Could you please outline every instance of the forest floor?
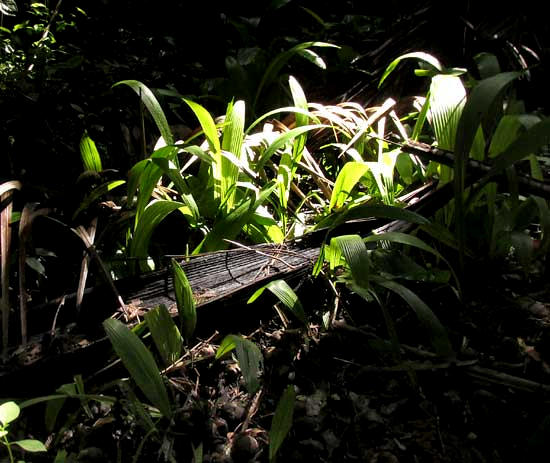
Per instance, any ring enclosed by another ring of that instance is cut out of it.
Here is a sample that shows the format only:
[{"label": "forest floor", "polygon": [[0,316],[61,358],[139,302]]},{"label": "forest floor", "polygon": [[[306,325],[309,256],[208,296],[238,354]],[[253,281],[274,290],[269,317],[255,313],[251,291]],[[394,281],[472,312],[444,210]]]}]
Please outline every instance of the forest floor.
[{"label": "forest floor", "polygon": [[[298,292],[311,316],[308,331],[290,325],[285,328],[275,311],[265,310],[254,331],[242,334],[259,346],[265,358],[258,393],[248,394],[238,363],[231,354],[215,361],[214,355],[225,333],[217,331],[194,346],[184,366],[172,369],[166,376],[175,393],[177,411],[173,421],[157,434],[146,436],[139,421],[129,419],[123,405],[91,407],[88,418],[81,411],[54,437],[78,462],[104,462],[127,461],[140,449],[140,461],[193,461],[192,448],[202,444],[204,462],[268,462],[270,427],[279,398],[288,384],[293,386],[296,396],[292,427],[279,452],[278,460],[288,462],[496,462],[543,461],[549,449],[550,410],[549,406],[550,354],[550,294],[541,269],[529,275],[511,270],[489,281],[479,270],[471,281],[469,302],[460,302],[449,288],[415,288],[443,322],[452,339],[457,357],[442,360],[430,352],[428,334],[424,332],[412,310],[393,302],[388,304],[400,340],[400,351],[392,350],[380,309],[342,290],[336,319],[329,331],[322,328],[322,313],[327,310],[327,289],[309,280]],[[87,381],[87,391],[106,384],[105,372]],[[27,428],[39,432],[43,425],[34,420]],[[34,434],[34,438],[48,439],[42,434]],[[236,333],[237,325],[225,329]],[[35,419],[43,421],[42,410]]]}]

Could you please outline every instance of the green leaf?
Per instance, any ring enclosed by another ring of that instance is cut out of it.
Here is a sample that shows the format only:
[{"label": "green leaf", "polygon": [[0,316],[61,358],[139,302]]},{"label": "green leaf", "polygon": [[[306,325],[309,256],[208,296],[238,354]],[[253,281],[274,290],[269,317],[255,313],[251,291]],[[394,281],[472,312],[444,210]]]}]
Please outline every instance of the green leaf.
[{"label": "green leaf", "polygon": [[80,153],[84,168],[84,170],[97,172],[101,172],[103,170],[102,167],[101,158],[94,142],[88,135],[86,131],[80,141]]},{"label": "green leaf", "polygon": [[307,325],[307,319],[303,307],[296,294],[288,284],[283,280],[273,280],[257,290],[249,299],[247,303],[252,303],[262,294],[265,289],[267,289],[278,298],[281,302],[302,324]]},{"label": "green leaf", "polygon": [[446,330],[434,313],[415,293],[397,282],[389,280],[373,275],[372,281],[381,286],[394,292],[404,299],[407,304],[412,308],[419,320],[428,332],[432,345],[439,356],[446,358],[451,358],[455,355]]},{"label": "green leaf", "polygon": [[439,252],[417,237],[412,235],[398,232],[386,232],[379,235],[371,235],[364,239],[365,242],[371,242],[386,241],[403,244],[415,247],[432,254],[443,261],[449,268],[455,280],[457,287],[460,292],[460,284],[458,278],[450,264]]},{"label": "green leaf", "polygon": [[439,61],[431,55],[423,52],[412,52],[400,56],[390,63],[390,64],[386,69],[383,74],[377,87],[380,88],[382,84],[386,79],[393,71],[402,60],[410,58],[418,59],[427,63],[437,71],[442,72],[443,68]]},{"label": "green leaf", "polygon": [[172,133],[165,115],[158,101],[150,89],[141,82],[134,80],[123,80],[113,85],[113,87],[121,85],[126,85],[133,89],[138,95],[145,106],[151,115],[162,137],[167,145],[173,145],[174,141]]},{"label": "green leaf", "polygon": [[270,145],[265,151],[260,158],[257,163],[256,171],[260,171],[266,163],[276,151],[284,147],[288,143],[292,140],[301,135],[309,131],[313,130],[317,130],[328,127],[328,126],[320,124],[315,124],[313,125],[308,125],[295,128],[283,133],[276,139]]},{"label": "green leaf", "polygon": [[216,354],[216,360],[235,348],[238,363],[244,378],[247,389],[250,394],[254,394],[259,388],[259,379],[260,370],[263,366],[263,357],[260,350],[254,343],[239,336],[233,335],[227,335],[222,342]]},{"label": "green leaf", "polygon": [[350,195],[354,187],[361,178],[367,171],[369,168],[367,163],[351,161],[345,164],[338,175],[333,189],[329,207],[329,211],[335,207],[338,208],[342,207],[345,202]]},{"label": "green leaf", "polygon": [[353,207],[341,214],[339,214],[335,224],[339,224],[349,220],[363,219],[372,217],[383,218],[393,220],[401,220],[421,225],[430,223],[428,222],[430,221],[419,214],[412,211],[394,206],[377,204],[366,204]]},{"label": "green leaf", "polygon": [[463,198],[464,194],[466,165],[468,157],[483,118],[488,114],[490,110],[497,102],[505,89],[510,83],[522,74],[518,72],[506,72],[480,81],[473,89],[465,105],[458,125],[455,143],[455,154],[454,177],[457,236],[459,243],[459,256],[462,269],[465,249],[465,231]]},{"label": "green leaf", "polygon": [[[221,149],[234,155],[238,161],[243,161],[242,150],[244,135],[245,111],[245,102],[240,100],[233,105],[229,105],[223,130],[222,144]],[[225,203],[226,210],[230,210],[233,208],[237,182],[239,174],[239,167],[226,156],[221,156],[221,193],[220,198],[222,203]]]},{"label": "green leaf", "polygon": [[130,256],[141,258],[140,267],[143,270],[148,270],[148,266],[144,260],[147,256],[148,248],[153,232],[160,222],[170,213],[186,205],[180,202],[165,200],[159,200],[150,203],[144,211],[138,223],[130,245]]},{"label": "green leaf", "polygon": [[215,359],[217,360],[223,357],[230,352],[235,349],[236,345],[234,337],[236,336],[232,335],[227,335],[222,341],[216,352]]},{"label": "green leaf", "polygon": [[342,235],[331,239],[331,247],[336,246],[340,249],[349,267],[354,280],[357,285],[367,289],[369,288],[370,268],[370,263],[367,249],[363,240],[359,235]]},{"label": "green leaf", "polygon": [[6,402],[0,405],[0,421],[4,426],[17,419],[20,413],[20,408],[15,402],[9,401],[11,402]]},{"label": "green leaf", "polygon": [[[257,107],[263,89],[271,84],[276,78],[282,68],[294,55],[299,54],[312,47],[325,47],[340,48],[333,44],[322,42],[315,42],[303,42],[286,51],[279,54],[275,58],[268,66],[262,77],[257,89],[254,101],[254,107]],[[308,55],[307,59],[311,61],[312,55]],[[319,65],[318,61],[314,64]]]},{"label": "green leaf", "polygon": [[183,333],[186,340],[189,341],[193,334],[196,326],[197,320],[196,306],[193,295],[192,289],[184,271],[174,258],[171,263],[174,285],[174,289],[180,321],[180,328]]},{"label": "green leaf", "polygon": [[118,180],[114,181],[109,181],[102,184],[98,186],[91,191],[85,198],[74,213],[71,219],[75,220],[81,212],[87,209],[90,205],[94,203],[100,198],[109,192],[122,185],[126,183],[124,180]]},{"label": "green leaf", "polygon": [[145,320],[148,326],[158,351],[162,358],[166,367],[175,363],[180,358],[182,347],[182,339],[178,328],[169,313],[165,305],[162,304],[157,307],[149,311],[145,315]]},{"label": "green leaf", "polygon": [[246,224],[248,224],[251,218],[256,211],[258,207],[264,203],[275,188],[276,183],[268,183],[260,193],[257,199],[253,198],[249,198],[244,200],[232,211],[226,216],[219,220],[205,238],[194,251],[194,253],[198,252],[203,248],[207,251],[211,251],[223,249],[227,248],[227,243],[224,239],[234,239]]},{"label": "green leaf", "polygon": [[535,153],[541,148],[550,144],[550,118],[545,118],[531,127],[509,144],[507,148],[494,159],[494,166],[485,177],[491,177],[503,171],[517,162],[525,158],[529,155]]},{"label": "green leaf", "polygon": [[199,104],[184,98],[183,100],[191,109],[197,118],[201,126],[209,145],[211,151],[216,154],[220,152],[221,148],[216,125],[210,113],[203,107]]},{"label": "green leaf", "polygon": [[30,452],[47,452],[47,448],[45,447],[43,443],[37,440],[27,439],[23,440],[16,441],[11,443],[17,445],[20,447],[24,450]]},{"label": "green leaf", "polygon": [[270,438],[269,451],[269,461],[274,463],[278,451],[291,428],[293,420],[293,416],[295,401],[295,393],[293,385],[289,385],[282,394],[275,411],[272,422],[271,429],[269,434]]},{"label": "green leaf", "polygon": [[121,322],[115,319],[108,319],[103,322],[103,325],[108,337],[112,344],[115,351],[130,374],[132,378],[148,400],[166,417],[170,417],[172,413],[167,391],[158,367],[151,353],[135,333],[131,331]]},{"label": "green leaf", "polygon": [[474,56],[474,60],[478,68],[479,74],[482,79],[488,78],[500,73],[501,71],[499,62],[495,55],[491,53],[482,52]]}]

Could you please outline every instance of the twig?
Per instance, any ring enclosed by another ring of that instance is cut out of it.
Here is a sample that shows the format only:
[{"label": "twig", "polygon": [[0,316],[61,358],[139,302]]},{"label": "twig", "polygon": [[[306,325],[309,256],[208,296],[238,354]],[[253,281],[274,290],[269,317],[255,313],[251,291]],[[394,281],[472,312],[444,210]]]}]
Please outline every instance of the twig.
[{"label": "twig", "polygon": [[271,255],[250,247],[234,241],[228,239],[224,239],[224,241],[247,250],[252,251],[260,255],[279,261],[287,266],[291,269],[294,270],[296,267],[292,265],[280,258],[276,256]]}]

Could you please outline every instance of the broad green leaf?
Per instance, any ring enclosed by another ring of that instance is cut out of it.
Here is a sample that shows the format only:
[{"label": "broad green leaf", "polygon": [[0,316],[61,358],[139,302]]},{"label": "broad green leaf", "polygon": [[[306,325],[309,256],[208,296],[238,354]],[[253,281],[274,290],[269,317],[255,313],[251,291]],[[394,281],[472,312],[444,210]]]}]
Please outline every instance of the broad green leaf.
[{"label": "broad green leaf", "polygon": [[432,345],[439,356],[446,358],[450,358],[454,356],[454,352],[446,330],[434,313],[415,293],[397,282],[389,280],[373,275],[372,281],[381,286],[394,292],[404,299],[407,304],[412,308],[420,322],[428,332]]},{"label": "broad green leaf", "polygon": [[162,137],[167,145],[173,145],[174,141],[172,133],[165,115],[158,101],[152,92],[147,86],[140,82],[135,80],[123,80],[113,85],[113,87],[121,85],[126,85],[133,89],[138,95],[145,106],[151,115]]},{"label": "broad green leaf", "polygon": [[545,118],[531,127],[516,138],[513,142],[509,144],[507,148],[494,159],[494,166],[485,177],[490,177],[501,172],[515,163],[525,158],[529,155],[535,153],[541,148],[550,144],[550,118]]},{"label": "broad green leaf", "polygon": [[439,61],[431,55],[423,52],[412,52],[400,56],[390,63],[390,64],[386,69],[383,74],[378,85],[379,89],[385,80],[393,71],[402,60],[410,58],[417,59],[426,62],[436,70],[442,73],[443,68]]},{"label": "broad green leaf", "polygon": [[166,388],[157,365],[151,353],[135,333],[131,331],[121,322],[115,319],[108,319],[103,322],[104,328],[108,337],[112,344],[115,351],[130,374],[132,378],[148,400],[166,417],[170,417],[172,413],[171,406]]},{"label": "broad green leaf", "polygon": [[493,76],[501,72],[500,65],[495,55],[491,53],[482,52],[474,56],[474,60],[478,68],[479,74],[482,79],[485,79]]},{"label": "broad green leaf", "polygon": [[523,126],[520,118],[516,115],[505,115],[500,120],[491,140],[488,154],[490,158],[493,158],[506,150],[506,149],[517,137],[519,129]]},{"label": "broad green leaf", "polygon": [[184,271],[174,258],[171,261],[171,269],[172,269],[174,289],[180,321],[180,328],[186,340],[189,341],[195,331],[197,320],[196,306],[192,289]]},{"label": "broad green leaf", "polygon": [[342,207],[347,199],[350,195],[352,190],[361,178],[367,171],[369,167],[366,163],[351,161],[345,164],[339,173],[334,186],[329,206],[329,211],[335,207],[338,208]]},{"label": "broad green leaf", "polygon": [[431,122],[437,142],[439,148],[447,150],[453,151],[458,124],[466,99],[466,91],[460,77],[441,74],[433,77],[431,83],[429,95],[429,113],[431,117]]},{"label": "broad green leaf", "polygon": [[302,305],[296,294],[288,284],[283,280],[273,280],[257,290],[249,299],[248,303],[254,302],[263,292],[266,289],[275,295],[281,302],[302,324],[307,325],[307,319]]},{"label": "broad green leaf", "polygon": [[30,452],[47,452],[47,448],[45,447],[43,443],[37,440],[27,439],[23,439],[25,440],[21,440],[12,442],[12,444],[18,445],[20,447],[24,450]]},{"label": "broad green leaf", "polygon": [[291,428],[293,420],[293,416],[295,401],[295,395],[294,386],[290,385],[289,384],[283,393],[277,405],[273,418],[269,435],[270,439],[269,450],[269,461],[274,463],[278,451]]},{"label": "broad green leaf", "polygon": [[180,358],[182,347],[182,340],[179,329],[175,324],[165,305],[162,304],[157,307],[149,311],[145,315],[145,320],[148,326],[158,351],[162,358],[166,367],[175,363]]},{"label": "broad green leaf", "polygon": [[331,246],[338,246],[340,249],[349,267],[354,280],[357,285],[367,289],[369,288],[370,268],[369,256],[363,239],[358,235],[342,235],[331,239]]},{"label": "broad green leaf", "polygon": [[[165,217],[172,212],[187,205],[176,201],[158,200],[149,204],[142,214],[135,230],[134,235],[130,244],[130,257],[137,257],[141,259],[146,259],[150,240],[154,230]],[[143,260],[140,263],[140,267],[143,271],[148,269],[146,262]]]},{"label": "broad green leaf", "polygon": [[247,389],[250,394],[254,394],[259,388],[259,379],[260,370],[263,365],[263,357],[260,350],[253,342],[236,335],[227,335],[220,345],[216,354],[216,359],[218,359],[235,348],[238,363],[244,378]]},{"label": "broad green leaf", "polygon": [[85,170],[97,172],[101,172],[103,170],[102,167],[101,158],[94,142],[88,135],[86,131],[80,141],[80,153],[83,164]]},{"label": "broad green leaf", "polygon": [[221,148],[216,125],[210,113],[201,105],[185,98],[183,100],[191,109],[197,118],[202,128],[211,151],[215,154],[220,152]]},{"label": "broad green leaf", "polygon": [[17,419],[20,413],[20,408],[15,402],[9,401],[11,402],[6,402],[0,405],[0,421],[4,426]]}]

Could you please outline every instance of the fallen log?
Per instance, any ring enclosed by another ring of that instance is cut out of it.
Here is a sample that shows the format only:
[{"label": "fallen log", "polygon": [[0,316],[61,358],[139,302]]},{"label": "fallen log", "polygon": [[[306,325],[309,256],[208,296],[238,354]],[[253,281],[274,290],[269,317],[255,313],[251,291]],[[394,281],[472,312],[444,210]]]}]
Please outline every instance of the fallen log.
[{"label": "fallen log", "polygon": [[[119,305],[118,294],[125,301],[125,312],[131,315],[130,325],[138,322],[146,311],[164,303],[175,317],[177,313],[171,273],[168,267],[136,277],[115,281],[117,295],[105,284],[87,290],[75,325],[76,294],[70,294],[44,305],[28,309],[35,326],[42,319],[43,326],[52,327],[48,331],[34,335],[28,344],[12,352],[7,363],[0,370],[0,396],[22,397],[32,395],[38,386],[41,393],[65,382],[70,382],[75,374],[88,374],[105,366],[113,350],[103,331],[101,322],[108,317],[122,317],[123,313]],[[367,218],[343,223],[335,229],[318,230],[299,239],[285,244],[264,244],[234,248],[181,259],[180,263],[191,285],[197,305],[198,318],[197,335],[209,335],[215,330],[225,333],[253,329],[261,319],[271,317],[271,304],[264,302],[247,305],[247,300],[258,288],[275,279],[285,279],[292,287],[308,279],[319,253],[321,243],[336,234],[353,233],[366,234],[377,231],[401,231],[411,224],[398,220],[390,222],[379,219]],[[433,185],[424,185],[405,197],[411,210],[429,210],[440,205],[442,193],[451,198],[449,192],[436,190]]]}]

